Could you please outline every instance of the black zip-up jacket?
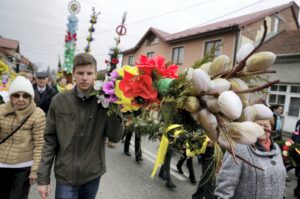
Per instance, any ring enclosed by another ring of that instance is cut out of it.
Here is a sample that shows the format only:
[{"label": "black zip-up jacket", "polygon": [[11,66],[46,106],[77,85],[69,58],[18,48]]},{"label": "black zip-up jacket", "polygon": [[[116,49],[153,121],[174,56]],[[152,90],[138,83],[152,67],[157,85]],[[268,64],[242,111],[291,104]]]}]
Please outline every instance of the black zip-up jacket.
[{"label": "black zip-up jacket", "polygon": [[104,174],[106,170],[105,157],[105,137],[108,137],[110,141],[117,142],[121,139],[123,132],[123,122],[121,118],[115,115],[107,116],[107,110],[97,103],[97,99],[94,95],[84,99],[77,96],[76,87],[73,90],[58,94],[53,99],[48,112],[44,136],[45,142],[42,153],[42,157],[38,173],[37,181],[39,185],[46,185],[50,184],[50,174],[52,165],[55,158],[54,169],[57,182],[72,185],[80,185],[88,182]]}]

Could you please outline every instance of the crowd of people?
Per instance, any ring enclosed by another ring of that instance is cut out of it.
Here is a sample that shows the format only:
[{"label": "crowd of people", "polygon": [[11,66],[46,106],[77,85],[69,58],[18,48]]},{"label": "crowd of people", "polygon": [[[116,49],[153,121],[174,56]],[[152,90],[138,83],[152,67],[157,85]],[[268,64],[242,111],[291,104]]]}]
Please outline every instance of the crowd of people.
[{"label": "crowd of people", "polygon": [[[43,199],[47,198],[51,192],[50,179],[51,170],[53,164],[56,182],[55,198],[73,198],[92,199],[96,197],[101,177],[106,172],[105,157],[105,142],[116,143],[123,139],[124,143],[124,155],[131,156],[129,148],[131,137],[135,133],[135,159],[138,163],[142,161],[141,137],[137,131],[124,134],[123,116],[108,115],[107,110],[97,103],[97,97],[89,95],[93,89],[97,74],[97,63],[94,57],[87,53],[80,53],[74,57],[73,77],[76,84],[71,90],[67,90],[67,82],[65,77],[58,78],[55,85],[49,85],[49,74],[45,72],[38,72],[34,74],[30,71],[22,71],[16,79],[11,83],[8,93],[9,100],[0,106],[0,190],[1,198],[28,198],[30,186],[37,182],[38,191]],[[285,186],[287,174],[280,147],[274,142],[283,139],[281,115],[284,107],[276,105],[271,108],[274,113],[274,118],[255,118],[255,122],[265,128],[265,133],[252,145],[236,145],[236,154],[244,158],[244,161],[237,160],[228,152],[226,151],[219,171],[212,169],[215,144],[209,140],[201,156],[202,174],[192,199],[213,198],[273,198],[284,198]],[[170,189],[177,188],[171,178],[170,171],[171,159],[175,150],[169,145],[164,163],[161,167],[159,177],[166,181],[166,187]],[[192,158],[183,150],[182,155],[176,166],[179,173],[183,174],[182,165],[187,160],[190,183],[196,184]],[[299,183],[300,173],[299,166],[296,167],[297,184],[294,195],[300,199]],[[299,143],[300,119],[292,138],[295,143]],[[217,172],[215,180],[212,176],[213,172]]]}]

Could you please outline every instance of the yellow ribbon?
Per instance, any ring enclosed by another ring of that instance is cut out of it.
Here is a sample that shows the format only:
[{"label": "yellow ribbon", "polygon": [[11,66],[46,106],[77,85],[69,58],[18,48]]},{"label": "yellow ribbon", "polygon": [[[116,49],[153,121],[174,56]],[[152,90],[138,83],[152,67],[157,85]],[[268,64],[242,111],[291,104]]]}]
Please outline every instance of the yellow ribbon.
[{"label": "yellow ribbon", "polygon": [[184,132],[182,125],[177,124],[173,124],[173,125],[168,126],[165,131],[164,134],[161,139],[159,148],[157,154],[156,161],[152,171],[151,177],[153,178],[155,175],[157,171],[158,167],[164,163],[167,150],[169,145],[169,141],[167,137],[167,133],[173,130],[175,130],[174,133],[174,137],[176,137],[182,133]]},{"label": "yellow ribbon", "polygon": [[195,155],[204,154],[206,150],[208,142],[211,140],[206,136],[201,148],[199,149],[197,149],[193,151],[190,150],[190,147],[188,143],[186,143],[186,153],[188,157],[194,157]]}]

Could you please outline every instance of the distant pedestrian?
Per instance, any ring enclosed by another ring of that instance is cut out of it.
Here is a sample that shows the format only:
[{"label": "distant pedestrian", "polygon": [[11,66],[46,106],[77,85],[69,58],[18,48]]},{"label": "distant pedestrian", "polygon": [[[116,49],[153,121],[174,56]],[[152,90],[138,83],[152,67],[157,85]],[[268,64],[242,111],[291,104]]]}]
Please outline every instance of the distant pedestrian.
[{"label": "distant pedestrian", "polygon": [[282,127],[283,121],[282,123],[283,106],[278,104],[277,105],[273,105],[272,104],[271,109],[273,112],[272,129],[274,132],[275,130],[275,135],[273,135],[274,139],[277,140],[281,141],[282,139]]},{"label": "distant pedestrian", "polygon": [[[298,198],[300,198],[300,154],[298,154],[296,161],[295,159],[297,166],[296,164],[295,170],[295,174],[297,178],[297,185],[295,189],[294,190],[294,196]],[[295,129],[296,130],[293,134],[291,138],[292,139],[294,143],[299,144],[300,144],[300,118],[297,122]]]},{"label": "distant pedestrian", "polygon": [[37,106],[39,107],[47,114],[52,99],[57,93],[53,88],[48,85],[49,81],[49,74],[45,71],[40,71],[42,72],[37,72],[35,76],[36,76],[36,84],[33,85],[34,90],[35,92],[35,96],[34,100]]},{"label": "distant pedestrian", "polygon": [[161,165],[160,171],[159,173],[159,177],[164,180],[166,180],[166,184],[165,184],[167,188],[172,189],[176,188],[176,186],[173,182],[171,178],[170,170],[171,164],[171,159],[174,151],[171,145],[169,145],[167,151],[166,155],[165,156],[165,160],[163,165]]}]

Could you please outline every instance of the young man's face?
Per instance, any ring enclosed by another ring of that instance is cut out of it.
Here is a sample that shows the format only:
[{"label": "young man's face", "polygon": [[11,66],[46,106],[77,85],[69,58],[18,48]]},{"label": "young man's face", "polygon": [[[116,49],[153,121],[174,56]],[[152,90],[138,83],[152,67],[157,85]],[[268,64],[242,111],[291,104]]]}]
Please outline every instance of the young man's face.
[{"label": "young man's face", "polygon": [[76,84],[77,87],[80,91],[85,93],[86,92],[90,90],[93,86],[96,79],[96,70],[95,66],[91,65],[85,65],[81,66],[76,66],[76,67],[73,72],[73,74]]}]

